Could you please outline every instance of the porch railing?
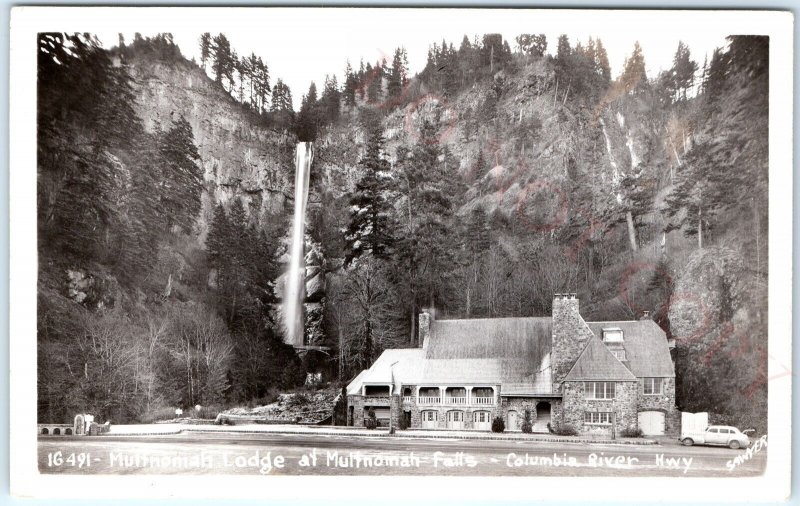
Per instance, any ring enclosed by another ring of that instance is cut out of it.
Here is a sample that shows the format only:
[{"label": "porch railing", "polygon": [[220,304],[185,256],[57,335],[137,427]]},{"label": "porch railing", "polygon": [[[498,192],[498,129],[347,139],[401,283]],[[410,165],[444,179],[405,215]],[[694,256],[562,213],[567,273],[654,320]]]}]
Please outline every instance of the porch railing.
[{"label": "porch railing", "polygon": [[475,397],[470,398],[472,399],[472,404],[479,405],[493,405],[494,403],[494,397],[473,396]]},{"label": "porch railing", "polygon": [[419,396],[419,404],[422,405],[432,405],[439,404],[440,402],[440,397],[438,396]]},{"label": "porch railing", "polygon": [[463,397],[459,396],[460,397],[445,397],[445,404],[454,405],[466,405],[467,403],[467,398],[468,397],[464,396]]}]

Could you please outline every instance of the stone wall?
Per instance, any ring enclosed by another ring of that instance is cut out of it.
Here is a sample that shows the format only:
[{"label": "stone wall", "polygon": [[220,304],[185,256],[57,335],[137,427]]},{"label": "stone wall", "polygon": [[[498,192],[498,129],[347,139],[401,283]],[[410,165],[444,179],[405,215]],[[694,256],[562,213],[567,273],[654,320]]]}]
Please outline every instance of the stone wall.
[{"label": "stone wall", "polygon": [[554,391],[559,391],[561,383],[572,367],[583,349],[593,334],[579,313],[579,301],[573,294],[567,295],[556,294],[553,301],[552,316],[553,327],[551,358]]},{"label": "stone wall", "polygon": [[350,407],[353,407],[353,411],[352,426],[359,427],[364,427],[364,397],[360,395],[347,395],[348,403],[348,417],[350,412]]},{"label": "stone wall", "polygon": [[638,390],[638,411],[659,411],[665,413],[665,432],[669,435],[677,435],[680,431],[681,418],[680,413],[675,404],[675,378],[663,378],[662,395],[644,395],[642,380],[639,381]]},{"label": "stone wall", "polygon": [[584,423],[584,413],[588,411],[601,412],[615,412],[615,426],[617,433],[626,428],[633,428],[638,427],[638,413],[637,408],[638,402],[639,382],[630,382],[616,382],[614,399],[604,400],[585,399],[583,382],[565,382],[563,386],[563,414],[558,422],[574,427],[582,434],[601,434],[606,435],[612,433],[609,425],[598,426]]},{"label": "stone wall", "polygon": [[[549,403],[551,408],[551,422],[556,420],[556,413],[561,413],[561,400],[556,398],[549,399],[518,397],[503,397],[500,406],[499,414],[506,423],[506,430],[514,431],[521,430],[521,426],[525,415],[525,410],[530,410],[530,421],[533,426],[537,421],[537,415],[536,411],[537,405],[543,402]],[[517,427],[509,427],[508,414],[512,410],[518,412]]]}]

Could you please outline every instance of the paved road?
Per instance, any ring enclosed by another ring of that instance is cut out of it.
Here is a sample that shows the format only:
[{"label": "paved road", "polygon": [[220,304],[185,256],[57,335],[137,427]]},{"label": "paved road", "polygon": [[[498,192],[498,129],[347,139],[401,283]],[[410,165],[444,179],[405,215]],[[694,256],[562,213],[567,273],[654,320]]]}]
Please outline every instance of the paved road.
[{"label": "paved road", "polygon": [[766,446],[729,470],[734,458],[745,454],[745,450],[709,447],[683,447],[674,442],[649,446],[627,445],[607,445],[518,441],[455,440],[276,434],[216,434],[191,433],[165,436],[39,437],[39,469],[44,473],[89,474],[208,474],[427,475],[540,476],[750,476],[762,473],[766,462]]}]

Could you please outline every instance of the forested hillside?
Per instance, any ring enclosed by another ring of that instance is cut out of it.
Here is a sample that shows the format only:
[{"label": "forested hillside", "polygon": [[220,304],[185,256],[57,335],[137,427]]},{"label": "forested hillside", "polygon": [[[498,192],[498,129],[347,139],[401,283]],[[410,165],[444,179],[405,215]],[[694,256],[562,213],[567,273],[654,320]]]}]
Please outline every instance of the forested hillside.
[{"label": "forested hillside", "polygon": [[[40,254],[39,341],[40,418],[55,420],[86,409],[120,419],[145,419],[173,406],[246,403],[303,382],[306,370],[322,370],[332,381],[347,381],[388,347],[418,346],[415,318],[423,307],[436,307],[439,317],[548,316],[553,293],[577,291],[586,320],[636,319],[648,312],[677,342],[679,408],[735,415],[756,425],[766,412],[768,39],[734,36],[705,63],[695,62],[686,45],[678,44],[672,69],[655,76],[646,76],[645,55],[635,43],[620,76],[612,76],[603,41],[547,41],[543,35],[521,35],[514,42],[492,35],[432,43],[426,68],[412,77],[402,47],[391,60],[346,67],[341,86],[332,73],[319,92],[313,82],[295,115],[290,91],[279,79],[271,86],[267,62],[256,56],[238,57],[223,34],[201,36],[201,63],[186,61],[167,34],[106,50],[87,37],[52,34],[41,36],[39,99],[39,212]],[[298,356],[283,344],[275,310],[293,179],[292,151],[296,140],[314,140],[316,150],[308,217],[307,246],[327,282],[316,289],[313,342],[331,347],[331,354]]]}]

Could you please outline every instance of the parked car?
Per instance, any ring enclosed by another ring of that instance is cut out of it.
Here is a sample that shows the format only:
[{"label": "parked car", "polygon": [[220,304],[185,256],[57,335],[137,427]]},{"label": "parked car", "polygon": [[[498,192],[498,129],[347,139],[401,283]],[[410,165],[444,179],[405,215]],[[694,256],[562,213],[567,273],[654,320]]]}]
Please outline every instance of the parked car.
[{"label": "parked car", "polygon": [[679,439],[682,444],[686,446],[691,446],[695,444],[728,446],[733,449],[737,449],[750,446],[751,442],[747,433],[755,431],[752,429],[748,429],[741,433],[737,427],[717,425],[712,425],[702,432],[694,432],[682,433]]}]

